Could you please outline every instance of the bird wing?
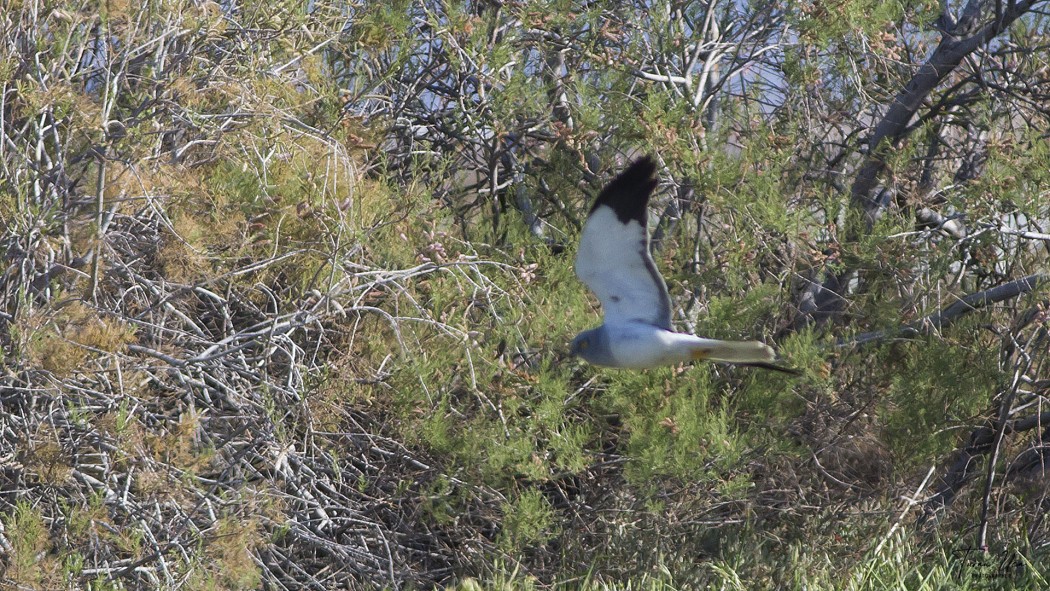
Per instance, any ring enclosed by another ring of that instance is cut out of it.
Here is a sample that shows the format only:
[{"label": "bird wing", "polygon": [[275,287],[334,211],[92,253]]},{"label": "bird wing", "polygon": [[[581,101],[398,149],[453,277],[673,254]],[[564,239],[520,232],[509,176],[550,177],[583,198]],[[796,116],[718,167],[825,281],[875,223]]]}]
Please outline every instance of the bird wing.
[{"label": "bird wing", "polygon": [[647,206],[649,198],[656,186],[655,164],[648,156],[635,162],[606,186],[599,195],[584,225],[575,265],[576,274],[598,298],[602,306],[606,323],[613,324],[639,320],[671,331],[671,303],[664,280],[658,271],[650,254],[647,226]]}]

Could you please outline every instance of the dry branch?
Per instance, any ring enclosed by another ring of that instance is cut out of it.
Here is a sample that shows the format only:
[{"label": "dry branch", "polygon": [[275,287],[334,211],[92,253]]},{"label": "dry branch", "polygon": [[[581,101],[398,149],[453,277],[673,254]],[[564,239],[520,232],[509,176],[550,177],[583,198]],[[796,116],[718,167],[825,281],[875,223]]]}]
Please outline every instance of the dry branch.
[{"label": "dry branch", "polygon": [[908,338],[935,333],[945,328],[962,316],[992,304],[1012,299],[1039,289],[1050,280],[1050,275],[1043,273],[1037,273],[979,292],[964,296],[957,301],[937,312],[912,323],[888,330],[873,331],[838,341],[837,347],[847,347],[862,346],[900,337]]}]

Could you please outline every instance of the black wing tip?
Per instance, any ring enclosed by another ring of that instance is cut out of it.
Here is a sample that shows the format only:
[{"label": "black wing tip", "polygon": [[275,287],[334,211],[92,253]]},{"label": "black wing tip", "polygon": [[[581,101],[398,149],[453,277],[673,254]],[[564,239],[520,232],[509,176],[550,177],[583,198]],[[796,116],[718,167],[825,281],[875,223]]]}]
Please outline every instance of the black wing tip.
[{"label": "black wing tip", "polygon": [[630,164],[619,176],[637,175],[638,177],[647,179],[655,176],[656,168],[656,163],[654,159],[651,155],[643,155]]},{"label": "black wing tip", "polygon": [[790,367],[774,364],[776,363],[754,362],[756,363],[750,363],[738,364],[744,366],[753,367],[778,372],[794,376],[801,376],[804,372]]},{"label": "black wing tip", "polygon": [[625,224],[633,220],[645,227],[647,222],[647,208],[649,197],[657,185],[656,172],[656,163],[651,156],[646,155],[636,160],[603,188],[590,212],[604,205],[610,207],[616,214],[620,222]]}]

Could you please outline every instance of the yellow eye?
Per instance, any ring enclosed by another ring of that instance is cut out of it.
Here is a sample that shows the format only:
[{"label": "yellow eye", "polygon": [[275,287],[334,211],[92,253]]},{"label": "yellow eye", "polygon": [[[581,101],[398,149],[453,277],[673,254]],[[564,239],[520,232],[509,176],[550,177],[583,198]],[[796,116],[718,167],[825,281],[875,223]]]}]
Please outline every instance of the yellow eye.
[{"label": "yellow eye", "polygon": [[589,341],[585,340],[580,342],[579,347],[582,351],[582,349],[587,349],[589,346]]}]

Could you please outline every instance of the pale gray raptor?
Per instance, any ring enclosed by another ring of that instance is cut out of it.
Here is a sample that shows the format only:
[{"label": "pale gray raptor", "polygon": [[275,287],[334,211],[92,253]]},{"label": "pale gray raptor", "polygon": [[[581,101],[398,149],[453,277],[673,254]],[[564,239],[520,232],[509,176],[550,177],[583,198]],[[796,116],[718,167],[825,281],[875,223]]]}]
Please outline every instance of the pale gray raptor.
[{"label": "pale gray raptor", "polygon": [[572,342],[571,353],[595,365],[639,369],[703,360],[750,365],[793,374],[798,372],[773,364],[777,357],[773,349],[758,341],[743,342],[714,340],[674,331],[671,322],[671,303],[665,283],[650,254],[647,227],[647,207],[650,196],[657,185],[654,162],[647,156],[635,162],[606,186],[599,195],[584,225],[575,265],[576,274],[599,299],[604,313],[604,323],[599,327],[582,332]]}]

